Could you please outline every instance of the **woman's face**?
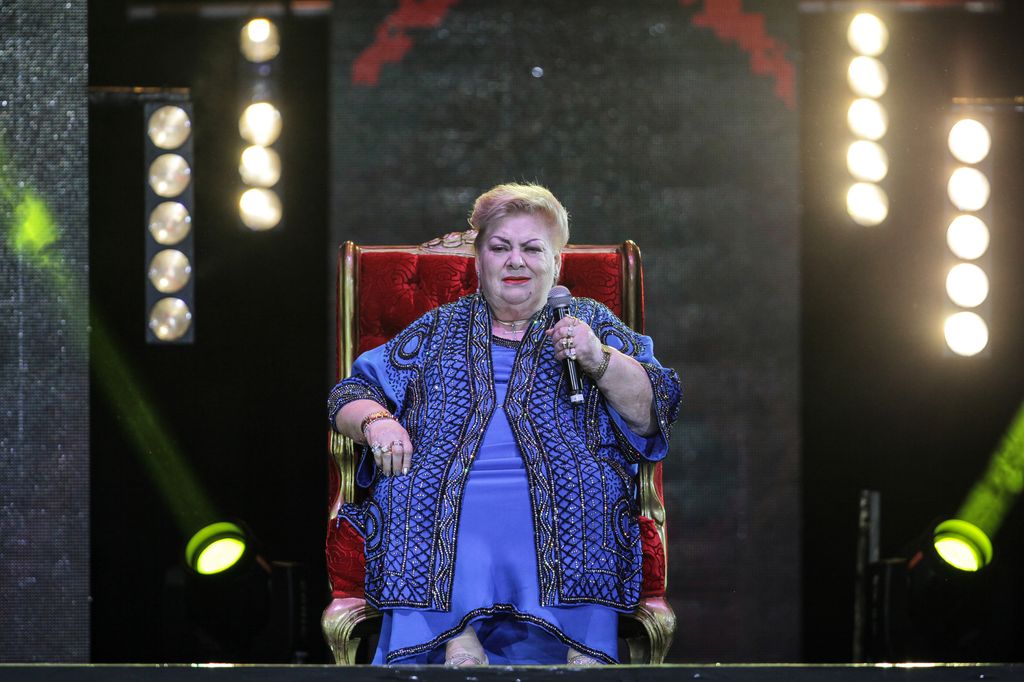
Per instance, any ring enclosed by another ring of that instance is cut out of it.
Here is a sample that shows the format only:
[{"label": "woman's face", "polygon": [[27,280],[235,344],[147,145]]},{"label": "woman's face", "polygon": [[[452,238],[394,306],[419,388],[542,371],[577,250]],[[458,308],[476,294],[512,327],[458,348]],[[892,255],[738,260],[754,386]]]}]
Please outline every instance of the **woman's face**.
[{"label": "woman's face", "polygon": [[498,317],[505,320],[522,319],[531,315],[545,303],[549,292],[556,280],[559,258],[552,241],[552,230],[541,218],[528,214],[515,214],[505,218],[491,230],[476,257],[476,265],[481,291]]}]

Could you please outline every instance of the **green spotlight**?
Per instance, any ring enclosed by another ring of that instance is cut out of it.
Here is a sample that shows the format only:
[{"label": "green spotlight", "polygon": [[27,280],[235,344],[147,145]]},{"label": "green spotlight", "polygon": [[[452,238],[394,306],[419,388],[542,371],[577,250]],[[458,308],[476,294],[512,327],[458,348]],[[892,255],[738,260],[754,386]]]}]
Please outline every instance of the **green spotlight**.
[{"label": "green spotlight", "polygon": [[959,570],[971,572],[979,570],[991,562],[993,554],[992,544],[989,538],[978,526],[960,519],[952,519],[941,522],[934,530],[933,539],[935,550],[946,563]]},{"label": "green spotlight", "polygon": [[221,573],[236,565],[246,552],[247,540],[245,531],[236,524],[228,522],[218,522],[204,527],[194,534],[187,544],[185,553],[187,565],[201,575],[209,575]]}]

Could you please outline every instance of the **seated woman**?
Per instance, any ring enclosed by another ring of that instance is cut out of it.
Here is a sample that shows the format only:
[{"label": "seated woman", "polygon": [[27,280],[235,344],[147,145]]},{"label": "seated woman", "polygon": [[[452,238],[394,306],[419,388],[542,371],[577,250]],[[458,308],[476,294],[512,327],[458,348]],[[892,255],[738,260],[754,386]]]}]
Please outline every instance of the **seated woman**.
[{"label": "seated woman", "polygon": [[[651,339],[627,328],[606,307],[590,299],[571,299],[568,315],[558,319],[545,303],[559,276],[561,251],[568,239],[568,215],[556,198],[542,186],[510,184],[493,188],[476,200],[469,222],[476,231],[478,292],[427,313],[384,345],[359,356],[349,377],[332,389],[328,414],[337,431],[365,446],[356,482],[372,489],[364,504],[343,506],[340,513],[365,537],[366,597],[384,616],[374,663],[521,664],[597,664],[617,661],[617,614],[634,610],[640,593],[641,552],[633,476],[636,462],[664,458],[680,398],[678,378],[654,359]],[[583,402],[570,403],[564,366],[569,357],[582,369]]]}]

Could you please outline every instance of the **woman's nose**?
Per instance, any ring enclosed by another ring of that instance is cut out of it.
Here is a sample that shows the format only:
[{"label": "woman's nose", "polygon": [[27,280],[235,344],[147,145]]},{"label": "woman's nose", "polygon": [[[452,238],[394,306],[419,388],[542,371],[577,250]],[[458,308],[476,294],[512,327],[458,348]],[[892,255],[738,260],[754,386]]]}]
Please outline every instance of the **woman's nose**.
[{"label": "woman's nose", "polygon": [[522,256],[521,252],[513,250],[510,254],[509,262],[512,267],[517,268],[522,267],[524,262]]}]

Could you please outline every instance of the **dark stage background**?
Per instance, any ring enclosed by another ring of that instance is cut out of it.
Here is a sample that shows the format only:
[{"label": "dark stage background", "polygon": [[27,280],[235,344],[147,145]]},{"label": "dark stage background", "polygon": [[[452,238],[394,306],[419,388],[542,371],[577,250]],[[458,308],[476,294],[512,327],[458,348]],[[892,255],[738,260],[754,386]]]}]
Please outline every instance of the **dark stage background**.
[{"label": "dark stage background", "polygon": [[[324,397],[333,376],[331,291],[338,242],[417,242],[462,226],[474,195],[499,181],[526,179],[548,184],[571,210],[575,242],[637,241],[645,253],[649,329],[664,361],[680,370],[687,392],[675,450],[665,469],[670,524],[669,593],[680,620],[673,661],[848,661],[851,656],[854,548],[858,490],[877,488],[883,495],[882,554],[898,555],[936,518],[956,511],[1024,397],[1022,230],[1023,115],[1008,109],[997,115],[994,152],[991,351],[966,361],[944,353],[938,325],[944,310],[946,115],[951,97],[1024,95],[1023,10],[1017,2],[926,10],[946,3],[890,3],[889,94],[890,218],[878,228],[856,228],[845,215],[846,9],[830,3],[698,1],[522,3],[440,0],[338,3],[334,13],[283,15],[279,90],[284,116],[284,227],[254,234],[239,226],[236,213],[241,18],[190,11],[188,2],[129,21],[127,2],[88,2],[88,85],[189,88],[195,115],[196,341],[192,346],[155,347],[144,344],[142,103],[86,94],[85,4],[19,1],[0,5],[0,301],[0,612],[0,661],[154,662],[190,659],[166,626],[176,606],[164,593],[165,573],[180,562],[185,538],[209,514],[244,519],[263,541],[267,558],[301,562],[308,582],[306,660],[327,661],[316,620],[328,597],[322,555],[326,477]],[[937,655],[1020,661],[1024,648],[1020,590],[1022,511],[1015,507],[997,537],[990,598],[973,649]],[[26,195],[38,196],[58,226],[40,261],[13,240]],[[93,376],[86,387],[85,294],[89,293]],[[118,398],[130,395],[155,418],[144,422]],[[122,392],[105,389],[110,366],[121,368]],[[85,230],[86,172],[89,179],[88,239]]]}]

